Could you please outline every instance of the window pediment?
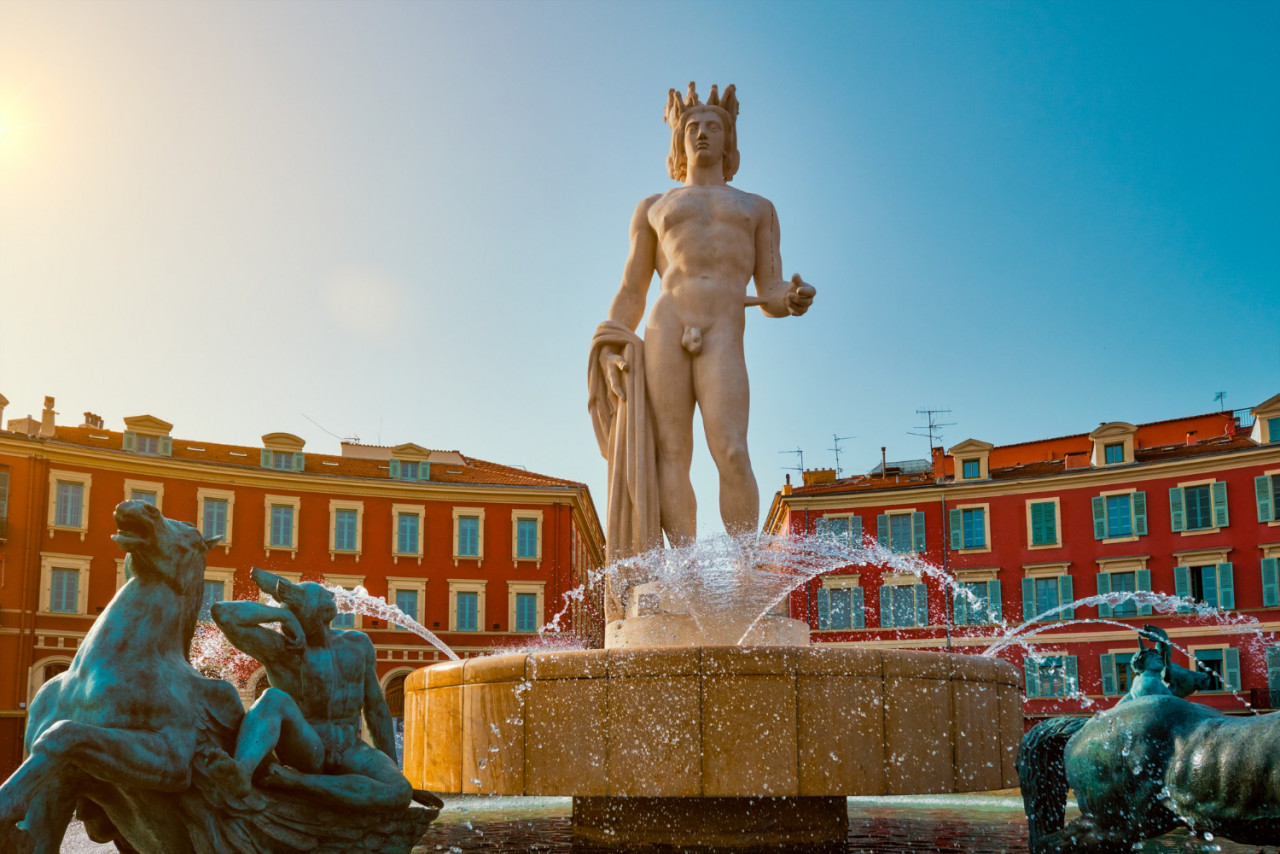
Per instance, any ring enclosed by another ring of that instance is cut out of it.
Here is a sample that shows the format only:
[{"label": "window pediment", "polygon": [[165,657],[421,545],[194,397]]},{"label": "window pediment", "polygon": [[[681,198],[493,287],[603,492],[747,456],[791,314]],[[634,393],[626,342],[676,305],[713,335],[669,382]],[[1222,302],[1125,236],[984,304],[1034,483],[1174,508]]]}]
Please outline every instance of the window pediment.
[{"label": "window pediment", "polygon": [[153,415],[145,414],[136,416],[126,417],[123,420],[127,431],[149,435],[168,436],[174,425]]}]

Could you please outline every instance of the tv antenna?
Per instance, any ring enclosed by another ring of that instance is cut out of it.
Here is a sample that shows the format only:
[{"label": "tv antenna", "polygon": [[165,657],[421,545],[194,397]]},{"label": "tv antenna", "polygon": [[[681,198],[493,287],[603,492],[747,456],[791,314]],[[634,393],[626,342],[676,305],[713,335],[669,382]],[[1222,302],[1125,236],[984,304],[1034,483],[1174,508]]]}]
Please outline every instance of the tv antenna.
[{"label": "tv antenna", "polygon": [[1225,411],[1225,403],[1226,391],[1217,391],[1214,397],[1214,401],[1220,403],[1220,411]]},{"label": "tv antenna", "polygon": [[300,413],[304,418],[329,435],[340,440],[340,442],[350,442],[359,443],[359,436],[354,436],[342,437],[329,430],[305,413]]},{"label": "tv antenna", "polygon": [[841,449],[840,442],[858,437],[852,435],[850,436],[840,437],[833,433],[833,447],[829,449],[835,453],[835,463],[837,479],[841,474],[841,469],[839,460]]},{"label": "tv antenna", "polygon": [[952,414],[950,409],[917,409],[915,414],[926,416],[927,424],[917,426],[915,430],[924,430],[928,432],[922,433],[908,431],[908,435],[928,438],[931,456],[936,441],[940,447],[943,436],[940,431],[941,427],[955,426],[956,422],[941,422],[938,418]]},{"label": "tv antenna", "polygon": [[783,466],[782,469],[790,471],[799,471],[802,476],[804,471],[803,460],[803,451],[799,446],[794,450],[786,450],[777,452],[780,454],[793,454],[797,456],[797,465],[793,466]]}]

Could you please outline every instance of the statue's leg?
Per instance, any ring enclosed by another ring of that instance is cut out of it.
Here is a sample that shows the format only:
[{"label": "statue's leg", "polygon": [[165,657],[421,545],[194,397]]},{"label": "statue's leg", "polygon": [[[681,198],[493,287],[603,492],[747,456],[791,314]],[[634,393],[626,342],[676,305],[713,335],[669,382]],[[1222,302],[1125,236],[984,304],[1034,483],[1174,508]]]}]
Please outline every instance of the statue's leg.
[{"label": "statue's leg", "polygon": [[741,338],[724,329],[712,329],[705,337],[701,356],[693,362],[694,386],[704,425],[708,446],[719,471],[719,498],[721,514],[727,532],[731,534],[755,534],[759,523],[759,491],[752,469],[747,446],[749,403],[749,386]]},{"label": "statue's leg", "polygon": [[279,689],[272,687],[265,690],[247,713],[237,737],[235,760],[246,775],[252,775],[269,753],[276,749],[282,761],[306,773],[318,773],[323,766],[325,749],[323,743],[290,695]]},{"label": "statue's leg", "polygon": [[656,435],[657,469],[661,525],[669,540],[676,544],[692,541],[696,536],[696,501],[690,478],[693,449],[693,422],[695,403],[691,357],[681,344],[682,328],[664,329],[646,328],[644,346],[646,391],[649,399]]},{"label": "statue's leg", "polygon": [[76,774],[67,774],[65,767],[63,772],[56,775],[41,786],[31,801],[22,824],[35,842],[35,854],[59,854],[66,829],[74,814],[77,799]]},{"label": "statue's leg", "polygon": [[303,774],[286,767],[273,767],[264,780],[267,784],[303,792],[336,805],[359,808],[394,809],[407,807],[412,797],[412,787],[392,760],[382,752],[362,742],[343,755],[341,774]]}]

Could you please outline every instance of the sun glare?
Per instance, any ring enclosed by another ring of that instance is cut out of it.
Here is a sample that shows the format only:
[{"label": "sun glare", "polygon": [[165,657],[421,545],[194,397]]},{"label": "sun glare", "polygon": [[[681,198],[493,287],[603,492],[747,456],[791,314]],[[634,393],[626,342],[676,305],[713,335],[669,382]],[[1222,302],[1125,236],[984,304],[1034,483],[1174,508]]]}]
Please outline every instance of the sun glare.
[{"label": "sun glare", "polygon": [[30,123],[24,120],[19,109],[20,97],[16,97],[6,100],[0,100],[0,145],[0,150],[7,151],[17,150],[26,130],[34,126]]}]

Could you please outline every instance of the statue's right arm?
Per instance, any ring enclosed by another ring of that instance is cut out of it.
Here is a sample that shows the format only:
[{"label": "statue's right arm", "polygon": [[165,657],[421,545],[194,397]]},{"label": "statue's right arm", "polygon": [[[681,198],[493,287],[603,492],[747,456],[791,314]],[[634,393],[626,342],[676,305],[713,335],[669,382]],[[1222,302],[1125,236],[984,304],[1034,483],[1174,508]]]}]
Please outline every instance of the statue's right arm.
[{"label": "statue's right arm", "polygon": [[294,637],[300,639],[302,634],[296,617],[288,610],[250,601],[237,600],[214,603],[211,608],[212,619],[234,646],[253,657],[263,661],[280,656],[286,651],[285,635],[264,627],[266,623],[279,622],[285,632],[295,631]]},{"label": "statue's right arm", "polygon": [[656,268],[657,237],[649,221],[649,213],[652,206],[660,196],[655,195],[642,200],[635,210],[630,227],[630,249],[623,275],[621,286],[610,307],[609,319],[622,324],[632,330],[637,328],[644,314],[647,293]]}]

